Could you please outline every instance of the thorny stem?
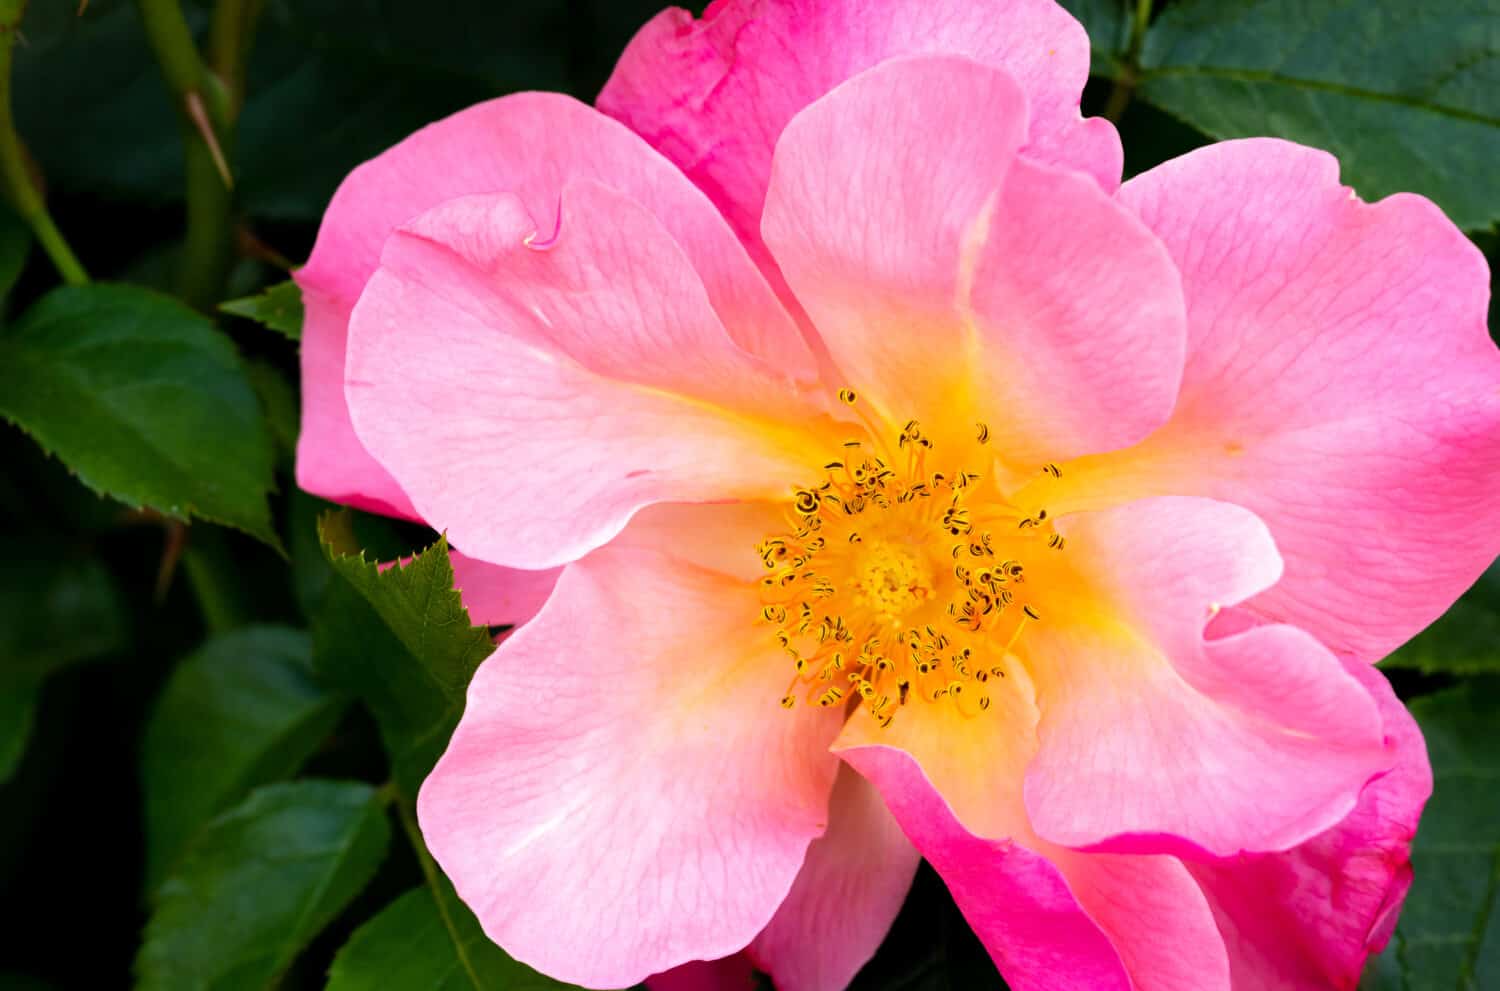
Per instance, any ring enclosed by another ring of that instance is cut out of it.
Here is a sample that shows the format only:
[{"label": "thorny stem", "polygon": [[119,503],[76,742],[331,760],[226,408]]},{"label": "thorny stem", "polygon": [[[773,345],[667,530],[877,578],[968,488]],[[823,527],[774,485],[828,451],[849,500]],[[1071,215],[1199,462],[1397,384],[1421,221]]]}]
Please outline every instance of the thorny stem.
[{"label": "thorny stem", "polygon": [[1118,74],[1102,115],[1116,124],[1130,102],[1139,79],[1139,57],[1152,12],[1153,0],[1137,0],[1130,36],[1125,54],[1120,61]]},{"label": "thorny stem", "polygon": [[178,0],[138,0],[147,36],[174,97],[183,122],[186,153],[187,226],[179,276],[179,292],[191,304],[203,310],[214,306],[223,290],[233,255],[231,155],[234,124],[243,96],[245,59],[254,22],[263,0],[219,0],[215,8],[209,36],[211,67],[200,56]]},{"label": "thorny stem", "polygon": [[52,220],[39,190],[31,177],[26,157],[14,125],[11,92],[11,74],[13,47],[27,0],[0,0],[0,178],[6,195],[20,216],[28,225],[64,281],[72,286],[89,282],[87,273]]}]

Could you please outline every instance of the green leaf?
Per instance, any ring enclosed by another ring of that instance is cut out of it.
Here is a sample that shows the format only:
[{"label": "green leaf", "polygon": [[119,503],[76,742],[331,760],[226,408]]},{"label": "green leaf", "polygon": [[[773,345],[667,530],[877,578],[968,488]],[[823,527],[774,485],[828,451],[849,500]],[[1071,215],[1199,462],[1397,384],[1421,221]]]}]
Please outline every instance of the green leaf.
[{"label": "green leaf", "polygon": [[1500,565],[1490,569],[1464,596],[1426,630],[1384,660],[1381,667],[1416,669],[1429,674],[1446,673],[1460,675],[1500,672]]},{"label": "green leaf", "polygon": [[9,538],[4,555],[0,555],[0,783],[14,774],[30,735],[43,681],[52,672],[121,648],[129,635],[119,591],[109,573],[95,560],[74,558],[57,542],[40,537]]},{"label": "green leaf", "polygon": [[261,403],[267,424],[281,454],[289,462],[294,459],[300,427],[300,415],[297,396],[292,386],[278,368],[261,359],[252,359],[246,365],[246,373]]},{"label": "green leaf", "polygon": [[1413,846],[1412,857],[1415,881],[1406,901],[1392,947],[1385,952],[1398,956],[1405,991],[1453,991],[1497,986],[1500,942],[1496,895],[1500,895],[1500,794],[1500,738],[1494,730],[1500,719],[1500,678],[1486,677],[1414,701],[1410,706],[1425,736],[1434,774],[1434,793],[1426,809]]},{"label": "green leaf", "polygon": [[0,299],[7,297],[21,276],[29,253],[32,238],[30,229],[9,206],[0,205]]},{"label": "green leaf", "polygon": [[184,988],[219,991],[273,986],[301,949],[363,889],[385,857],[390,839],[389,825],[376,792],[364,784],[309,780],[263,787],[230,812],[213,821],[195,841],[160,890],[136,963],[139,991],[179,991]]},{"label": "green leaf", "polygon": [[360,551],[353,532],[351,513],[343,511],[324,515],[319,526],[325,554],[337,577],[326,591],[314,629],[316,663],[329,679],[362,699],[375,716],[392,761],[393,773],[402,793],[412,797],[444,748],[463,710],[466,688],[476,668],[495,649],[487,628],[472,626],[455,586],[445,538],[405,563],[382,571]]},{"label": "green leaf", "polygon": [[442,903],[429,887],[415,889],[395,900],[357,930],[335,957],[330,970],[327,991],[563,991],[577,987],[555,981],[513,960],[486,937],[472,913],[460,902],[446,881],[440,879]]},{"label": "green leaf", "polygon": [[1461,228],[1480,229],[1500,219],[1500,199],[1494,196],[1495,163],[1500,160],[1500,113],[1494,97],[1500,86],[1500,37],[1492,4],[1477,0],[1446,0],[1416,5],[1403,0],[1337,0],[1313,5],[1300,0],[1182,0],[1167,7],[1146,34],[1138,94],[1219,139],[1272,135],[1324,148],[1339,156],[1343,178],[1368,200],[1407,190],[1433,198]]},{"label": "green leaf", "polygon": [[220,304],[219,309],[224,312],[251,320],[277,332],[292,340],[300,340],[304,315],[301,291],[295,282],[290,279],[271,286],[256,295],[228,301]]},{"label": "green leaf", "polygon": [[127,285],[59,288],[35,304],[9,332],[0,336],[0,414],[30,434],[42,447],[66,463],[89,488],[135,507],[144,506],[179,519],[194,517],[234,526],[278,548],[266,498],[273,486],[273,450],[260,405],[231,342],[203,317],[169,297]]},{"label": "green leaf", "polygon": [[1091,73],[1097,75],[1113,76],[1119,72],[1119,60],[1127,50],[1132,19],[1130,0],[1060,0],[1061,5],[1082,23],[1089,37],[1091,48]]},{"label": "green leaf", "polygon": [[0,784],[12,776],[19,765],[34,725],[35,713],[41,695],[41,681],[37,679],[0,677]]},{"label": "green leaf", "polygon": [[241,799],[249,789],[293,774],[332,730],[342,710],[343,701],[323,689],[312,675],[310,635],[287,627],[248,627],[214,638],[178,665],[167,682],[145,728],[142,756],[148,891],[156,886],[193,835],[212,817]]},{"label": "green leaf", "polygon": [[45,537],[13,537],[6,540],[5,554],[0,555],[0,670],[12,675],[43,677],[59,669],[116,650],[124,644],[129,634],[123,604],[115,581],[97,560],[75,557],[67,548]]}]

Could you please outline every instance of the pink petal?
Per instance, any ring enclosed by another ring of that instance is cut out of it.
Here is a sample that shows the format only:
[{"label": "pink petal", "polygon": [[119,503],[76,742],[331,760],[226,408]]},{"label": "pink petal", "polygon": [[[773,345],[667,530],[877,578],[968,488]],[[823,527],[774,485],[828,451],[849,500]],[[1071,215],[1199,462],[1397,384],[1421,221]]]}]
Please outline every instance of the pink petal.
[{"label": "pink petal", "polygon": [[1067,552],[1026,571],[1043,619],[1026,629],[1020,649],[1032,671],[1042,715],[1038,756],[1027,772],[1024,799],[1037,833],[1055,843],[1131,852],[1236,854],[1244,850],[1284,850],[1334,825],[1353,809],[1362,786],[1395,759],[1383,744],[1380,714],[1368,693],[1328,650],[1307,634],[1291,626],[1265,625],[1206,642],[1203,627],[1219,606],[1237,604],[1274,583],[1281,565],[1265,525],[1241,507],[1188,497],[1164,497],[1065,518],[1058,525],[1067,538]]},{"label": "pink petal", "polygon": [[[772,640],[744,636],[759,607],[752,585],[684,564],[666,552],[606,547],[565,568],[547,605],[482,664],[469,688],[467,709],[447,751],[421,789],[417,812],[430,850],[491,938],[519,960],[563,981],[596,987],[623,987],[691,960],[722,958],[747,945],[771,919],[793,884],[810,842],[825,831],[836,762],[825,750],[838,727],[838,714],[808,706],[787,713],[775,703],[785,690],[786,658]],[[761,518],[724,506],[725,538],[750,539]]]},{"label": "pink petal", "polygon": [[893,746],[869,745],[842,750],[842,756],[875,783],[912,841],[944,878],[957,903],[1014,991],[1073,989],[1080,991],[1229,991],[1229,963],[1209,904],[1181,862],[1171,857],[1079,853],[1052,846],[1028,833],[1013,840],[984,840],[964,828],[912,758]]},{"label": "pink petal", "polygon": [[747,243],[759,248],[761,212],[777,138],[794,115],[843,81],[891,57],[918,54],[957,54],[1003,69],[1019,82],[1031,107],[1031,125],[1023,137],[1027,154],[1036,160],[1090,173],[1109,191],[1119,184],[1122,160],[1118,135],[1106,120],[1080,118],[1078,104],[1089,66],[1089,42],[1081,26],[1052,0],[789,0],[724,0],[711,4],[700,22],[684,9],[665,10],[636,35],[598,99],[599,107],[643,135],[711,195]]},{"label": "pink petal", "polygon": [[661,224],[639,204],[592,181],[577,181],[564,191],[559,229],[544,246],[534,242],[537,225],[514,195],[474,196],[449,201],[410,222],[387,242],[380,270],[369,280],[350,325],[346,391],[355,428],[363,444],[401,483],[422,517],[474,557],[514,567],[542,569],[575,559],[614,536],[636,510],[653,502],[785,497],[838,443],[819,408],[774,367],[731,342],[688,258]]},{"label": "pink petal", "polygon": [[1270,139],[1218,143],[1168,163],[1127,183],[1119,195],[1162,238],[1182,271],[1189,312],[1189,359],[1173,424],[1129,456],[1094,466],[1099,491],[1112,499],[1167,492],[1207,495],[1247,506],[1268,523],[1287,566],[1284,579],[1250,605],[1265,617],[1301,626],[1335,650],[1377,660],[1440,615],[1500,552],[1500,355],[1485,329],[1489,278],[1483,256],[1428,200],[1404,194],[1366,205],[1338,181],[1336,160],[1322,152]]},{"label": "pink petal", "polygon": [[1226,947],[1209,903],[1182,861],[1170,856],[1140,856],[1082,853],[1049,847],[1049,856],[1061,871],[1081,907],[1108,937],[1130,977],[1133,991],[1231,991],[1231,968]]},{"label": "pink petal", "polygon": [[1042,462],[1134,443],[1167,420],[1176,396],[1183,353],[1183,310],[1176,272],[1162,247],[1144,226],[1085,178],[1015,156],[1026,131],[1022,90],[1004,72],[958,56],[892,59],[844,83],[793,118],[778,144],[764,216],[765,239],[847,381],[894,424],[916,416],[926,427],[945,422],[972,442],[975,419],[989,422],[995,451],[1030,468]]},{"label": "pink petal", "polygon": [[1423,805],[1432,791],[1432,777],[1420,731],[1380,673],[1356,660],[1348,666],[1378,701],[1385,720],[1385,732],[1398,757],[1394,768],[1366,786],[1354,811],[1336,826],[1285,853],[1250,855],[1226,862],[1190,864],[1190,868],[1214,906],[1227,941],[1236,986],[1291,991],[1314,987],[1354,988],[1370,955],[1385,948],[1412,877],[1408,854]]},{"label": "pink petal", "polygon": [[450,559],[455,575],[455,582],[472,622],[479,625],[520,625],[536,614],[548,598],[561,572],[561,568],[542,571],[526,571],[501,567],[468,557],[455,550],[450,550]]},{"label": "pink petal", "polygon": [[809,845],[806,860],[787,898],[769,924],[748,948],[751,958],[774,980],[777,991],[842,991],[877,950],[893,923],[911,886],[920,858],[873,787],[846,765],[840,769],[830,801],[829,831]]},{"label": "pink petal", "polygon": [[1102,931],[1078,905],[1061,873],[1045,858],[1009,840],[983,840],[964,828],[909,754],[893,747],[869,744],[842,750],[840,755],[876,786],[909,838],[944,879],[958,905],[1014,991],[1126,991],[1131,985],[1119,957]]},{"label": "pink petal", "polygon": [[[601,181],[643,203],[662,223],[690,259],[731,338],[749,350],[772,360],[790,377],[811,377],[812,360],[800,334],[711,202],[666,161],[625,128],[576,101],[555,94],[525,93],[483,103],[425,128],[350,174],[332,200],[308,264],[295,274],[307,304],[302,343],[304,404],[297,466],[299,485],[308,491],[375,510],[413,516],[415,512],[395,481],[364,452],[351,427],[343,393],[345,339],[350,310],[378,265],[385,240],[407,221],[447,200],[466,194],[512,192],[548,234],[555,226],[561,189],[570,180],[587,178]],[[410,336],[422,336],[419,325],[405,329]]]}]

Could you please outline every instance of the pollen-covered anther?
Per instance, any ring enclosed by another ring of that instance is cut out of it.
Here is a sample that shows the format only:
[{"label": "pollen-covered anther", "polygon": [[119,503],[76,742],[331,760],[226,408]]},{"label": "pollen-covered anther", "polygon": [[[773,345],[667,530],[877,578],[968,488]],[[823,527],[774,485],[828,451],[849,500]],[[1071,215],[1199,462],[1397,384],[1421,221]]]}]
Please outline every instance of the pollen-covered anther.
[{"label": "pollen-covered anther", "polygon": [[[790,682],[780,705],[794,709],[798,698],[824,708],[864,706],[882,727],[914,700],[951,707],[966,719],[988,711],[1025,626],[1041,616],[1025,599],[1026,569],[1021,557],[1043,548],[1062,550],[1065,543],[1044,508],[1023,509],[1012,504],[989,479],[991,428],[978,422],[967,463],[938,448],[916,419],[905,421],[889,446],[850,388],[838,394],[869,428],[869,438],[849,440],[825,466],[824,480],[792,491],[785,532],[767,537],[756,549],[768,573],[761,581],[761,620],[775,627],[774,638],[793,661]],[[1062,469],[1047,463],[1040,473],[1057,479]]]}]

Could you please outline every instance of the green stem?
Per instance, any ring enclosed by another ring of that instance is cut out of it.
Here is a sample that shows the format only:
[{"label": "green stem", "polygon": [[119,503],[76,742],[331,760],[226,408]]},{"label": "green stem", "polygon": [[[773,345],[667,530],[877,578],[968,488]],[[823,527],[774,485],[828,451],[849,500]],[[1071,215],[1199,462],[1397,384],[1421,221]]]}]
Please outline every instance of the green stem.
[{"label": "green stem", "polygon": [[199,309],[210,309],[220,298],[233,260],[232,181],[228,164],[232,157],[234,125],[243,96],[245,59],[254,22],[263,0],[218,0],[209,33],[211,69],[199,52],[178,0],[138,0],[147,35],[167,82],[177,99],[177,108],[183,121],[186,152],[186,188],[187,222],[178,286],[181,296]]},{"label": "green stem", "polygon": [[190,528],[186,546],[181,559],[182,569],[196,598],[207,629],[211,633],[221,633],[243,625],[248,622],[252,614],[236,564],[222,533],[211,527],[201,525]]},{"label": "green stem", "polygon": [[419,827],[409,803],[400,800],[398,795],[395,804],[400,822],[419,860],[424,877],[435,897],[441,904],[441,873],[426,846]]},{"label": "green stem", "polygon": [[1137,0],[1126,51],[1121,62],[1114,86],[1109,95],[1103,114],[1106,119],[1117,123],[1131,100],[1139,80],[1139,57],[1152,14],[1153,0]]},{"label": "green stem", "polygon": [[26,4],[25,0],[0,0],[0,178],[6,195],[20,216],[28,225],[65,282],[74,286],[89,282],[87,273],[51,218],[40,192],[31,177],[24,152],[14,124],[11,90],[11,74],[13,47]]},{"label": "green stem", "polygon": [[213,71],[222,81],[227,91],[230,117],[236,117],[243,102],[245,85],[245,63],[264,0],[217,0],[210,28],[208,46],[208,61]]}]

